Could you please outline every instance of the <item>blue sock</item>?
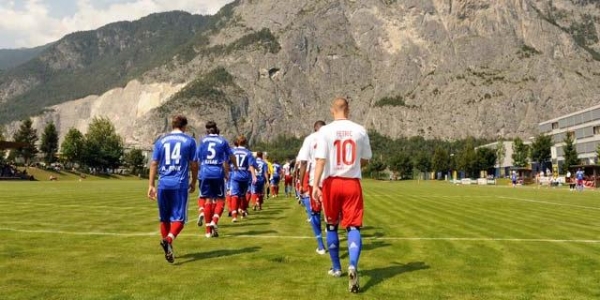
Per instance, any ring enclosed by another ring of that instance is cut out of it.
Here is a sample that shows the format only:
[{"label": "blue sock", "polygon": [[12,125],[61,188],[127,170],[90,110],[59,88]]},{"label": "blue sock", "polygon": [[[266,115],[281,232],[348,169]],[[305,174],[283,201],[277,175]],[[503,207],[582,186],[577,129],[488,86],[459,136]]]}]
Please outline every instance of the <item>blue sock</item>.
[{"label": "blue sock", "polygon": [[321,224],[321,217],[320,213],[313,213],[311,217],[311,225],[317,241],[318,247],[318,249],[325,249],[324,243],[323,242]]},{"label": "blue sock", "polygon": [[303,195],[302,200],[303,204],[306,210],[308,220],[309,219],[310,219],[312,215],[311,209],[310,198],[311,197],[306,196],[305,198]]},{"label": "blue sock", "polygon": [[339,256],[339,239],[337,230],[337,226],[333,225],[327,225],[327,238],[328,249],[332,263],[332,268],[335,270],[341,270],[341,264]]},{"label": "blue sock", "polygon": [[349,266],[358,269],[358,263],[362,248],[362,243],[361,234],[359,229],[355,227],[350,227],[348,230],[348,238],[349,260]]}]

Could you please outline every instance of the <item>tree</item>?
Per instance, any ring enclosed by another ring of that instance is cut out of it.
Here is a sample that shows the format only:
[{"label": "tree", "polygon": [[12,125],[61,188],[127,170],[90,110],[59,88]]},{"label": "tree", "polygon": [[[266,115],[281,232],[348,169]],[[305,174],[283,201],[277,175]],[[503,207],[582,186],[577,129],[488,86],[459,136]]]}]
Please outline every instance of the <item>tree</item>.
[{"label": "tree", "polygon": [[476,152],[477,160],[477,168],[478,170],[487,171],[489,172],[492,168],[493,170],[497,160],[497,157],[496,150],[494,149],[483,147],[479,147]]},{"label": "tree", "polygon": [[32,119],[25,119],[21,124],[18,131],[14,133],[13,138],[15,142],[21,142],[26,144],[26,146],[16,149],[15,153],[17,157],[22,157],[27,165],[35,155],[39,152],[35,144],[38,141],[37,130],[32,128]]},{"label": "tree", "polygon": [[85,143],[83,134],[75,128],[70,128],[65,136],[64,140],[61,145],[61,156],[63,161],[67,163],[82,163],[82,159]]},{"label": "tree", "polygon": [[403,153],[398,153],[400,154],[397,154],[391,159],[389,163],[389,167],[392,171],[397,173],[397,174],[400,179],[408,177],[408,175],[412,174],[413,165],[409,156]]},{"label": "tree", "polygon": [[504,143],[505,142],[501,140],[497,142],[496,149],[497,164],[499,168],[502,168],[502,165],[504,161],[506,155],[506,151]]},{"label": "tree", "polygon": [[415,168],[421,172],[421,173],[425,173],[431,171],[431,160],[430,155],[427,154],[429,153],[421,152],[416,156],[414,163]]},{"label": "tree", "polygon": [[521,139],[517,137],[513,142],[513,155],[512,153],[513,166],[518,167],[526,167],[528,163],[529,151],[529,146],[524,144],[522,139]]},{"label": "tree", "polygon": [[450,164],[450,156],[446,150],[444,148],[440,147],[436,147],[431,161],[431,165],[433,170],[441,172],[445,172],[449,170]]},{"label": "tree", "polygon": [[[6,155],[5,151],[0,149],[0,166],[5,160],[5,155]],[[5,141],[3,133],[3,129],[4,129],[1,125],[0,128],[0,141]]]},{"label": "tree", "polygon": [[563,147],[564,157],[564,166],[567,170],[572,166],[577,165],[580,163],[575,145],[575,141],[573,132],[568,132],[564,140],[565,146]]},{"label": "tree", "polygon": [[49,164],[56,161],[56,154],[58,150],[58,134],[55,126],[53,122],[49,122],[46,126],[42,135],[41,147],[40,148],[41,152],[44,153],[44,161]]},{"label": "tree", "polygon": [[377,158],[373,158],[366,167],[365,172],[366,173],[370,174],[371,178],[379,179],[380,173],[380,172],[386,170],[387,166],[382,160]]},{"label": "tree", "polygon": [[547,162],[549,162],[551,158],[552,137],[541,134],[536,137],[531,146],[530,152],[531,160],[538,163],[540,168],[543,170],[546,168]]},{"label": "tree", "polygon": [[[600,143],[597,147],[596,152],[596,162],[599,166],[600,164]],[[0,133],[1,135],[1,131]]]},{"label": "tree", "polygon": [[457,168],[466,172],[467,177],[479,177],[474,175],[478,171],[476,151],[475,153],[473,138],[469,137],[466,141],[462,150],[458,153],[457,164]]},{"label": "tree", "polygon": [[132,169],[132,173],[136,173],[136,171],[144,167],[146,160],[146,159],[143,154],[143,152],[139,149],[134,148],[125,155],[125,161]]},{"label": "tree", "polygon": [[94,118],[88,127],[88,131],[85,135],[85,144],[83,154],[83,163],[90,167],[98,168],[102,170],[109,168],[115,168],[121,165],[121,159],[123,155],[123,140],[116,132],[115,128],[108,118]]}]

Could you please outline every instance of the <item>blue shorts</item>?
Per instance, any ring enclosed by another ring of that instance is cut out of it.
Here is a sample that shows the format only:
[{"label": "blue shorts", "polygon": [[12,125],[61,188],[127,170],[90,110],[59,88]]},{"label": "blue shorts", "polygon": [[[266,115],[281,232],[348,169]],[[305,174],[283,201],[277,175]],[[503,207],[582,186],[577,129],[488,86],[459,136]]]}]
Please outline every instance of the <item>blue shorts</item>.
[{"label": "blue shorts", "polygon": [[234,196],[242,197],[246,196],[246,194],[248,190],[249,185],[247,181],[242,181],[232,180],[231,183],[231,195]]},{"label": "blue shorts", "polygon": [[273,185],[279,185],[280,181],[280,177],[273,177],[270,182],[272,186]]},{"label": "blue shorts", "polygon": [[186,222],[187,218],[188,190],[186,187],[181,189],[166,189],[158,189],[157,194],[157,202],[159,210],[159,218],[161,222]]},{"label": "blue shorts", "polygon": [[225,198],[225,183],[224,179],[204,179],[199,181],[199,186],[200,192],[199,196],[202,198],[215,199],[220,199]]},{"label": "blue shorts", "polygon": [[250,189],[252,194],[263,194],[264,190],[264,186],[265,184],[264,180],[257,180],[255,184],[252,184]]}]

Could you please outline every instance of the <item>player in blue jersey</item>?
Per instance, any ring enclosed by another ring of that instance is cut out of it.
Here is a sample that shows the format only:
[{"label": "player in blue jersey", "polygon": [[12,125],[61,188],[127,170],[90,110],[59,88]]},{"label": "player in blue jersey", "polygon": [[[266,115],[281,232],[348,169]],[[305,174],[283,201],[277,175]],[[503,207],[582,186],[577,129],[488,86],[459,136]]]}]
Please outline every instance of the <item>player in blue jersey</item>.
[{"label": "player in blue jersey", "polygon": [[582,192],[584,188],[584,175],[585,175],[584,171],[580,168],[576,171],[575,175],[576,181],[576,190]]},{"label": "player in blue jersey", "polygon": [[259,151],[256,156],[256,182],[251,185],[251,198],[253,205],[253,210],[262,210],[262,206],[264,199],[263,197],[264,187],[267,177],[268,171],[267,173],[267,168],[268,168],[266,163],[263,159],[263,152]]},{"label": "player in blue jersey", "polygon": [[199,184],[200,192],[198,202],[199,209],[198,226],[202,226],[203,219],[206,219],[206,238],[218,237],[218,222],[224,210],[225,202],[225,180],[229,161],[235,161],[228,141],[223,137],[219,135],[219,130],[215,121],[208,121],[205,126],[207,135],[200,140],[197,151],[197,157],[200,168],[199,172],[200,186]]},{"label": "player in blue jersey", "polygon": [[[184,133],[187,128],[187,118],[179,115],[172,119],[172,132],[160,138],[155,142],[149,176],[149,186],[147,194],[149,198],[157,201],[159,210],[160,228],[162,239],[160,243],[164,251],[166,260],[170,263],[174,263],[173,241],[183,229],[187,216],[188,190],[194,192],[197,179],[198,165],[196,161],[196,144],[194,139]],[[158,189],[155,185],[155,178],[158,173]],[[188,176],[191,170],[192,177],[191,183]]]},{"label": "player in blue jersey", "polygon": [[242,217],[247,216],[247,209],[248,201],[245,197],[249,187],[249,181],[256,183],[256,171],[255,173],[256,163],[254,157],[250,151],[246,149],[247,141],[244,136],[239,136],[237,140],[238,146],[233,149],[233,155],[235,156],[237,168],[232,173],[231,189],[232,201],[232,221],[237,222],[238,209],[240,209]]},{"label": "player in blue jersey", "polygon": [[271,187],[271,197],[277,197],[279,193],[279,184],[281,179],[282,169],[281,165],[277,162],[279,161],[275,161],[272,165],[273,169],[272,171],[270,183]]}]

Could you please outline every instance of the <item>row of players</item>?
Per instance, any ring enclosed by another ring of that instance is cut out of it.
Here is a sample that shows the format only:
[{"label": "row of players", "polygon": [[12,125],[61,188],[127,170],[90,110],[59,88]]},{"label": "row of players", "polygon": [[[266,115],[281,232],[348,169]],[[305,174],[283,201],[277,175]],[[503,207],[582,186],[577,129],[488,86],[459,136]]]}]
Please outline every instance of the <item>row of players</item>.
[{"label": "row of players", "polygon": [[[206,223],[206,237],[218,236],[218,222],[224,210],[226,194],[225,190],[227,181],[229,210],[234,222],[239,214],[246,216],[250,199],[245,196],[249,188],[254,206],[260,210],[265,180],[275,174],[269,174],[267,165],[262,158],[262,153],[258,153],[256,159],[246,147],[248,141],[242,136],[238,137],[235,148],[230,147],[226,139],[219,135],[219,130],[213,121],[206,124],[207,135],[197,145],[194,139],[184,133],[187,128],[187,118],[177,115],[172,122],[173,132],[157,140],[154,146],[147,197],[157,200],[160,219],[161,243],[167,262],[174,263],[173,241],[182,230],[186,219],[188,192],[194,192],[199,177],[200,196],[198,200],[199,212],[198,224]],[[349,265],[348,270],[349,290],[355,293],[359,291],[358,262],[362,248],[361,229],[364,210],[361,183],[361,167],[366,164],[372,155],[368,136],[364,127],[348,120],[349,108],[347,99],[335,98],[330,109],[334,120],[329,126],[319,120],[315,125],[315,132],[306,138],[297,158],[298,163],[294,178],[301,183],[297,189],[309,215],[317,240],[319,253],[324,254],[326,250],[321,237],[321,210],[325,214],[328,248],[332,264],[328,274],[335,277],[342,275],[339,251],[338,227],[340,223],[348,232],[348,247]],[[157,188],[154,182],[157,174],[159,178]],[[191,170],[191,182],[188,176]]]}]

